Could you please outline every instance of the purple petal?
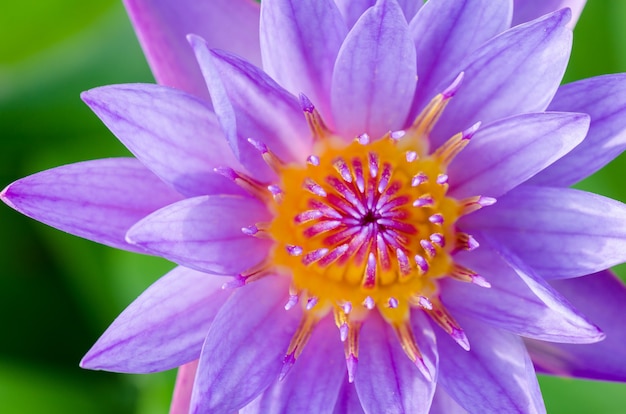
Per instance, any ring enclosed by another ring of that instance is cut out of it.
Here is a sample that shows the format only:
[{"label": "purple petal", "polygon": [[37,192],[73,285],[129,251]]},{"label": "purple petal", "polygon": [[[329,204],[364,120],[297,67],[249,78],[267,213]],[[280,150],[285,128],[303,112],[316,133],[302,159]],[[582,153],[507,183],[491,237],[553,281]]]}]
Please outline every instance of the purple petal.
[{"label": "purple petal", "polygon": [[514,6],[513,25],[518,25],[537,18],[543,15],[557,10],[562,8],[569,7],[572,12],[572,18],[567,27],[574,28],[575,25],[585,5],[586,0],[514,0]]},{"label": "purple petal", "polygon": [[466,217],[461,227],[469,231],[477,230],[482,232],[509,249],[546,279],[557,279],[581,276],[602,270],[626,261],[626,205],[601,196],[572,189],[525,186],[521,186],[499,199],[495,205]]},{"label": "purple petal", "polygon": [[253,63],[260,64],[259,32],[259,5],[251,0],[215,0],[207,1],[185,0],[124,0],[125,5],[156,80],[161,84],[178,88],[201,97],[208,98],[207,90],[198,66],[186,41],[186,34],[194,33],[205,38],[210,46],[229,50],[242,56]]},{"label": "purple petal", "polygon": [[553,165],[534,178],[531,182],[537,185],[562,186],[567,187],[597,171],[626,149],[626,74],[617,74],[592,78],[565,85],[560,88],[548,109],[582,112],[591,115],[591,125],[586,139],[575,149]]},{"label": "purple petal", "polygon": [[85,368],[130,373],[147,373],[166,370],[185,364],[199,357],[202,344],[216,314],[232,292],[221,289],[223,279],[181,267],[177,267],[154,283],[120,314],[81,361],[81,367]]},{"label": "purple petal", "polygon": [[136,224],[127,232],[127,240],[132,243],[145,249],[182,265],[210,273],[230,275],[238,274],[260,263],[266,258],[271,242],[244,234],[241,229],[259,222],[268,222],[269,215],[264,206],[257,201],[246,197],[230,196],[204,196],[184,200],[157,211]]},{"label": "purple petal", "polygon": [[131,158],[119,158],[90,161],[63,166],[35,174],[12,183],[0,193],[0,199],[20,213],[66,232],[116,248],[145,253],[143,248],[129,244],[125,240],[126,231],[137,222],[157,209],[180,200],[181,196],[166,185],[136,160]]},{"label": "purple petal", "polygon": [[555,375],[580,377],[608,381],[626,381],[626,331],[623,321],[623,316],[626,312],[626,289],[621,281],[614,276],[610,271],[604,271],[599,273],[578,278],[551,282],[553,286],[602,328],[606,335],[606,340],[595,344],[584,345],[554,344],[528,340],[527,346],[535,364],[539,370]]},{"label": "purple petal", "polygon": [[[352,28],[361,15],[369,8],[375,5],[376,0],[335,0],[335,2],[347,24],[348,28]],[[421,1],[409,0],[396,0],[402,9],[405,17],[406,21],[410,21],[420,9],[423,5]]]},{"label": "purple petal", "polygon": [[349,138],[366,132],[373,137],[379,137],[391,130],[402,129],[412,100],[416,82],[415,48],[408,32],[408,26],[400,8],[394,0],[379,0],[374,7],[367,10],[349,33],[339,52],[334,70],[331,95],[334,118],[339,134]]},{"label": "purple petal", "polygon": [[562,113],[539,113],[535,114],[523,114],[500,120],[479,129],[467,147],[451,163],[449,170],[451,194],[457,198],[479,195],[498,197],[519,185],[576,147],[584,138],[589,126],[589,117],[584,114]]},{"label": "purple petal", "polygon": [[225,304],[212,325],[203,348],[192,398],[192,413],[196,414],[209,412],[222,413],[235,412],[250,402],[276,380],[281,369],[282,359],[298,323],[300,313],[296,308],[286,312],[283,307],[288,295],[288,279],[279,276],[267,277],[248,286],[238,289]]},{"label": "purple petal", "polygon": [[189,412],[191,396],[198,364],[199,360],[195,360],[179,367],[178,369],[175,386],[170,407],[169,414],[188,414]]},{"label": "purple petal", "polygon": [[343,381],[343,387],[342,387],[334,409],[333,414],[363,414],[365,413],[362,407],[354,384],[348,382],[348,378],[345,374]]},{"label": "purple petal", "polygon": [[442,281],[441,285],[442,297],[447,306],[458,313],[479,319],[496,327],[527,337],[548,341],[574,343],[585,343],[596,342],[604,338],[602,332],[584,317],[556,291],[541,278],[533,274],[532,270],[517,261],[511,260],[510,252],[503,258],[515,263],[507,263],[485,244],[485,240],[481,238],[481,248],[470,253],[455,255],[455,260],[486,278],[492,286],[488,289],[471,284],[454,281]]},{"label": "purple petal", "polygon": [[458,66],[461,61],[485,42],[496,35],[510,27],[512,12],[512,5],[510,1],[476,0],[442,0],[427,2],[419,13],[409,24],[409,29],[416,46],[418,83],[411,119],[435,94],[442,91],[435,88],[446,79],[450,80],[458,75]]},{"label": "purple petal", "polygon": [[266,0],[262,3],[260,36],[264,70],[274,79],[295,95],[303,93],[311,100],[327,121],[331,121],[330,100],[329,93],[331,86],[333,67],[340,47],[347,33],[347,27],[333,0]]},{"label": "purple petal", "polygon": [[309,342],[306,346],[302,354],[284,380],[276,382],[261,395],[253,404],[257,413],[302,413],[331,414],[345,377],[344,373],[346,369],[343,354],[343,346],[337,334],[337,329],[332,318],[327,317],[316,327]]},{"label": "purple petal", "polygon": [[488,41],[475,51],[450,74],[450,78],[444,81],[434,90],[441,91],[449,85],[458,73],[465,72],[463,83],[457,93],[436,125],[432,138],[435,147],[454,134],[465,129],[479,121],[485,124],[501,118],[523,113],[544,111],[553,97],[560,83],[567,64],[571,48],[572,36],[571,30],[565,27],[570,18],[570,10],[563,10],[527,24],[515,27]]},{"label": "purple petal", "polygon": [[243,165],[258,179],[264,181],[270,180],[276,176],[264,162],[259,152],[247,139],[251,138],[264,143],[285,162],[297,160],[303,162],[309,153],[311,136],[300,106],[296,98],[277,84],[258,68],[226,52],[208,49],[204,41],[198,37],[190,36],[190,41],[195,51],[211,93],[217,117],[233,151]]},{"label": "purple petal", "polygon": [[434,380],[429,382],[403,351],[393,329],[377,315],[370,316],[364,324],[361,336],[359,357],[360,361],[355,381],[357,393],[365,411],[373,413],[394,412],[428,412],[435,391],[437,367],[437,352],[433,330],[422,312],[418,311],[411,315],[412,322],[418,347],[423,355],[424,361]]},{"label": "purple petal", "polygon": [[82,93],[82,98],[106,125],[143,164],[178,191],[187,196],[193,196],[209,194],[245,194],[242,189],[231,181],[213,172],[214,167],[226,165],[241,170],[240,166],[229,147],[215,116],[208,104],[192,96],[180,91],[156,85],[140,84],[106,86]]},{"label": "purple petal", "polygon": [[438,386],[435,392],[429,414],[467,414],[468,412],[455,401],[445,390],[442,386]]},{"label": "purple petal", "polygon": [[545,409],[532,363],[521,339],[515,335],[481,324],[469,318],[456,316],[471,342],[471,351],[465,351],[439,328],[435,330],[440,358],[438,387],[443,386],[449,395],[469,412],[475,412],[476,407],[480,407],[480,412],[501,413],[544,413]]}]

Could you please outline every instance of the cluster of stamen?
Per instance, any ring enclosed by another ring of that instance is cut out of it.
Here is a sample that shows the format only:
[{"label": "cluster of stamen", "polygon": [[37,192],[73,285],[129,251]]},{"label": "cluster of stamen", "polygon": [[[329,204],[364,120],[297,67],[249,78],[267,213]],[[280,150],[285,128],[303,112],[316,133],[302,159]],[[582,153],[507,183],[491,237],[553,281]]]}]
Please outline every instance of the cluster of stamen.
[{"label": "cluster of stamen", "polygon": [[283,377],[299,356],[318,321],[332,311],[345,349],[349,380],[353,380],[358,359],[359,330],[370,312],[377,310],[393,328],[406,354],[428,379],[432,378],[417,346],[410,323],[410,308],[417,308],[424,311],[465,349],[470,347],[463,331],[438,298],[438,279],[449,277],[489,288],[488,282],[474,272],[455,263],[452,257],[457,250],[473,250],[479,245],[471,235],[458,231],[455,224],[459,217],[491,204],[496,200],[480,196],[459,200],[448,197],[447,166],[478,129],[478,124],[456,135],[434,152],[429,153],[427,136],[461,81],[462,75],[446,91],[435,97],[407,130],[391,132],[374,141],[365,133],[349,143],[329,131],[309,100],[301,95],[301,103],[315,141],[313,154],[308,157],[306,165],[286,165],[262,142],[249,140],[270,167],[276,171],[280,181],[267,185],[229,169],[220,168],[216,170],[267,203],[275,218],[269,223],[255,223],[241,230],[248,236],[271,238],[275,243],[268,260],[236,277],[228,286],[240,286],[269,274],[281,273],[291,278],[289,298],[285,306],[287,311],[302,302],[304,315],[285,355]]}]

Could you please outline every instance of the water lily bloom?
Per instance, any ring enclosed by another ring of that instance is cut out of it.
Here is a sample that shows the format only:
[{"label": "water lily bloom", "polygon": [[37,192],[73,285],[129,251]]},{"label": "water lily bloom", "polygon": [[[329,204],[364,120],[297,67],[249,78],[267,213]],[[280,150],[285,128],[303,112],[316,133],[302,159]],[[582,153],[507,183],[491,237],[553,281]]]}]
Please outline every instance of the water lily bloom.
[{"label": "water lily bloom", "polygon": [[80,363],[85,368],[143,374],[181,366],[171,412],[216,413],[368,413],[545,412],[535,372],[626,381],[626,331],[614,317],[626,309],[626,290],[607,268],[626,260],[626,206],[613,200],[567,187],[604,166],[626,147],[626,75],[607,75],[559,87],[571,49],[571,9],[578,15],[584,2],[552,2],[473,0],[396,1],[264,0],[260,6],[246,1],[182,2],[127,1],[127,6],[160,85],[135,84],[100,87],[83,93],[83,100],[136,157],[90,161],[45,171],[12,183],[0,194],[3,201],[24,214],[65,231],[118,248],[165,257],[179,265],[151,286],[115,320]]}]

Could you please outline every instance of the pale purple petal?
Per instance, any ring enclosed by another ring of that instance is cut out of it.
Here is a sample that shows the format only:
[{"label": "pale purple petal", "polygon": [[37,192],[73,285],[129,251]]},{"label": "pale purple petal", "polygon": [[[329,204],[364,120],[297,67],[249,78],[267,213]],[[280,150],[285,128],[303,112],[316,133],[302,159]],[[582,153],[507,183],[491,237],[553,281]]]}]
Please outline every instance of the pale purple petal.
[{"label": "pale purple petal", "polygon": [[565,26],[570,18],[570,10],[563,10],[527,24],[515,27],[485,43],[475,51],[450,74],[450,78],[442,82],[435,90],[443,91],[462,70],[465,74],[462,85],[438,122],[432,134],[433,146],[437,146],[454,134],[463,130],[479,121],[485,124],[501,118],[528,112],[541,112],[546,109],[557,90],[568,62],[572,40],[572,31]]},{"label": "pale purple petal", "polygon": [[530,178],[569,152],[583,140],[589,127],[589,118],[586,114],[564,113],[537,113],[519,115],[497,121],[479,129],[469,144],[452,162],[449,169],[451,195],[458,198],[480,195],[499,197]]},{"label": "pale purple petal", "polygon": [[572,18],[568,25],[568,26],[573,29],[586,3],[586,0],[514,0],[514,6],[513,25],[517,25],[537,18],[543,15],[557,10],[562,8],[569,7],[572,12]]},{"label": "pale purple petal", "polygon": [[462,227],[470,232],[477,229],[509,249],[546,279],[557,279],[581,276],[602,270],[626,261],[626,206],[620,202],[597,195],[572,189],[526,186],[521,186],[499,199],[495,205],[467,216],[463,220]]},{"label": "pale purple petal", "polygon": [[379,0],[375,7],[371,8],[362,16],[349,33],[339,52],[334,70],[331,95],[334,118],[338,133],[343,136],[349,138],[365,133],[377,138],[389,131],[403,128],[416,86],[415,48],[408,32],[408,27],[401,10],[395,0]]},{"label": "pale purple petal", "polygon": [[240,55],[255,64],[260,65],[259,30],[259,5],[251,0],[214,0],[208,1],[186,0],[123,0],[153,73],[158,83],[180,89],[201,97],[208,98],[207,90],[198,66],[186,41],[186,34],[194,33],[205,38],[210,46],[229,50]]},{"label": "pale purple petal", "polygon": [[131,158],[117,158],[96,160],[67,165],[38,173],[19,180],[11,184],[0,193],[1,200],[24,215],[66,232],[110,246],[126,250],[145,253],[143,248],[129,244],[125,240],[126,231],[137,222],[159,208],[181,200],[182,196],[173,190],[136,160]]},{"label": "pale purple petal", "polygon": [[347,33],[347,27],[338,9],[333,0],[263,0],[261,8],[261,23],[260,34],[263,68],[270,76],[292,93],[296,95],[303,93],[311,100],[328,123],[332,125],[329,93],[331,86],[333,69],[338,52]]},{"label": "pale purple petal", "polygon": [[535,275],[532,270],[517,261],[507,264],[504,259],[511,261],[511,254],[501,257],[488,247],[484,239],[480,238],[481,248],[466,254],[462,252],[455,257],[455,261],[478,273],[491,284],[491,288],[484,288],[472,284],[449,280],[441,281],[442,298],[448,307],[458,313],[472,317],[522,336],[548,341],[574,343],[585,343],[596,342],[604,338],[602,332],[580,313],[564,298],[541,278]]},{"label": "pale purple petal", "polygon": [[470,351],[465,351],[441,329],[436,329],[438,350],[440,355],[438,387],[443,386],[449,395],[469,412],[476,412],[476,407],[480,407],[480,412],[501,413],[546,413],[532,363],[521,339],[516,335],[478,323],[472,319],[455,315],[468,336],[471,347]]},{"label": "pale purple petal", "polygon": [[[345,376],[346,369],[343,348],[333,320],[327,317],[315,327],[312,336],[301,355],[284,379],[276,382],[265,391],[253,404],[256,411],[251,412],[266,413],[301,413],[332,414],[336,402]],[[243,410],[241,414],[245,414],[251,411]]]},{"label": "pale purple petal", "polygon": [[428,412],[435,389],[437,378],[437,353],[434,334],[430,324],[421,311],[416,311],[411,316],[411,321],[414,328],[415,338],[429,372],[432,377],[432,381],[427,380],[417,367],[404,352],[391,326],[378,315],[372,315],[365,321],[360,337],[359,364],[355,380],[356,389],[365,412],[372,413],[395,412],[413,412],[424,413]]},{"label": "pale purple petal", "polygon": [[416,46],[418,85],[410,121],[423,106],[435,95],[442,91],[435,88],[443,81],[457,76],[460,62],[485,42],[510,27],[512,12],[512,4],[510,0],[503,1],[483,0],[436,0],[427,2],[417,15],[410,21],[409,29]]},{"label": "pale purple petal", "polygon": [[626,330],[623,321],[623,317],[626,313],[626,289],[623,283],[609,271],[604,271],[599,273],[569,280],[553,281],[553,286],[602,328],[606,335],[606,339],[596,344],[583,345],[556,344],[527,340],[527,347],[536,366],[540,371],[562,376],[570,376],[609,381],[626,381]]},{"label": "pale purple petal", "polygon": [[336,404],[334,408],[333,414],[365,414],[357,394],[355,386],[353,383],[349,383],[347,375],[345,375],[343,381],[343,387],[342,387]]},{"label": "pale purple petal", "polygon": [[216,274],[235,275],[247,270],[263,261],[269,252],[270,241],[243,234],[241,229],[260,222],[268,222],[269,214],[261,203],[251,198],[232,196],[202,196],[181,201],[157,211],[139,222],[128,231],[127,240],[134,244],[177,263],[202,271]]},{"label": "pale purple petal", "polygon": [[560,88],[548,109],[558,111],[573,111],[587,113],[591,118],[591,125],[587,136],[583,143],[552,166],[536,176],[531,182],[538,185],[561,186],[569,186],[597,171],[626,149],[626,74],[616,74],[592,78],[565,85]]},{"label": "pale purple petal", "polygon": [[245,194],[242,189],[231,181],[215,173],[213,169],[218,166],[228,165],[241,171],[241,167],[231,151],[214,114],[207,103],[183,92],[173,89],[156,85],[140,84],[129,84],[100,87],[83,93],[82,98],[104,123],[137,158],[157,175],[179,192],[187,196],[193,196],[211,194]]},{"label": "pale purple petal", "polygon": [[177,267],[154,283],[120,314],[81,361],[81,367],[85,368],[130,373],[147,373],[168,370],[187,363],[198,358],[206,335],[216,314],[232,292],[221,289],[223,279],[182,267]]},{"label": "pale purple petal", "polygon": [[208,49],[204,41],[198,37],[190,36],[190,42],[195,51],[211,93],[217,117],[233,151],[243,165],[259,180],[270,180],[276,177],[263,160],[260,153],[247,139],[251,138],[263,143],[280,158],[284,161],[304,161],[309,154],[310,148],[311,136],[301,108],[296,97],[285,90],[258,68],[226,52]]},{"label": "pale purple petal", "polygon": [[192,398],[191,413],[196,414],[212,412],[219,413],[228,413],[235,412],[250,402],[276,380],[281,369],[283,357],[292,336],[296,329],[301,313],[297,307],[287,312],[282,308],[288,296],[288,279],[278,276],[271,276],[237,290],[223,307],[212,325],[203,348]]},{"label": "pale purple petal", "polygon": [[169,414],[188,414],[190,406],[191,396],[198,364],[199,360],[195,360],[179,367],[178,369],[175,386],[170,407]]},{"label": "pale purple petal", "polygon": [[[369,8],[375,5],[376,0],[334,0],[349,28],[352,28],[360,16]],[[420,9],[423,4],[421,1],[411,0],[396,0],[402,9],[406,20],[410,21]]]},{"label": "pale purple petal", "polygon": [[468,412],[455,401],[445,390],[442,386],[438,386],[435,392],[429,414],[467,414]]}]

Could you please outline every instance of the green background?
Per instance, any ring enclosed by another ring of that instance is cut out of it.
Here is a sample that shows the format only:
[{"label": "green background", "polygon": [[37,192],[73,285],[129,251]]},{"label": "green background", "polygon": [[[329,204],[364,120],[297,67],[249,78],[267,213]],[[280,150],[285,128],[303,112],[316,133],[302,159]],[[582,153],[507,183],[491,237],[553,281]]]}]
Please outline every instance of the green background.
[{"label": "green background", "polygon": [[[164,260],[119,251],[68,235],[26,218],[4,206],[0,208],[0,413],[121,413],[152,414],[167,413],[175,372],[146,375],[123,375],[82,370],[78,366],[79,360],[113,319],[146,287],[173,266]],[[129,154],[78,98],[81,91],[104,84],[153,81],[120,0],[24,0],[20,2],[3,1],[0,14],[0,188],[21,177],[44,169],[82,160]],[[619,0],[590,0],[575,31],[573,55],[565,82],[597,75],[626,71],[626,2]],[[541,377],[540,381],[549,413],[619,413],[626,411],[626,385]],[[622,156],[579,186],[626,202],[626,157]]]}]

